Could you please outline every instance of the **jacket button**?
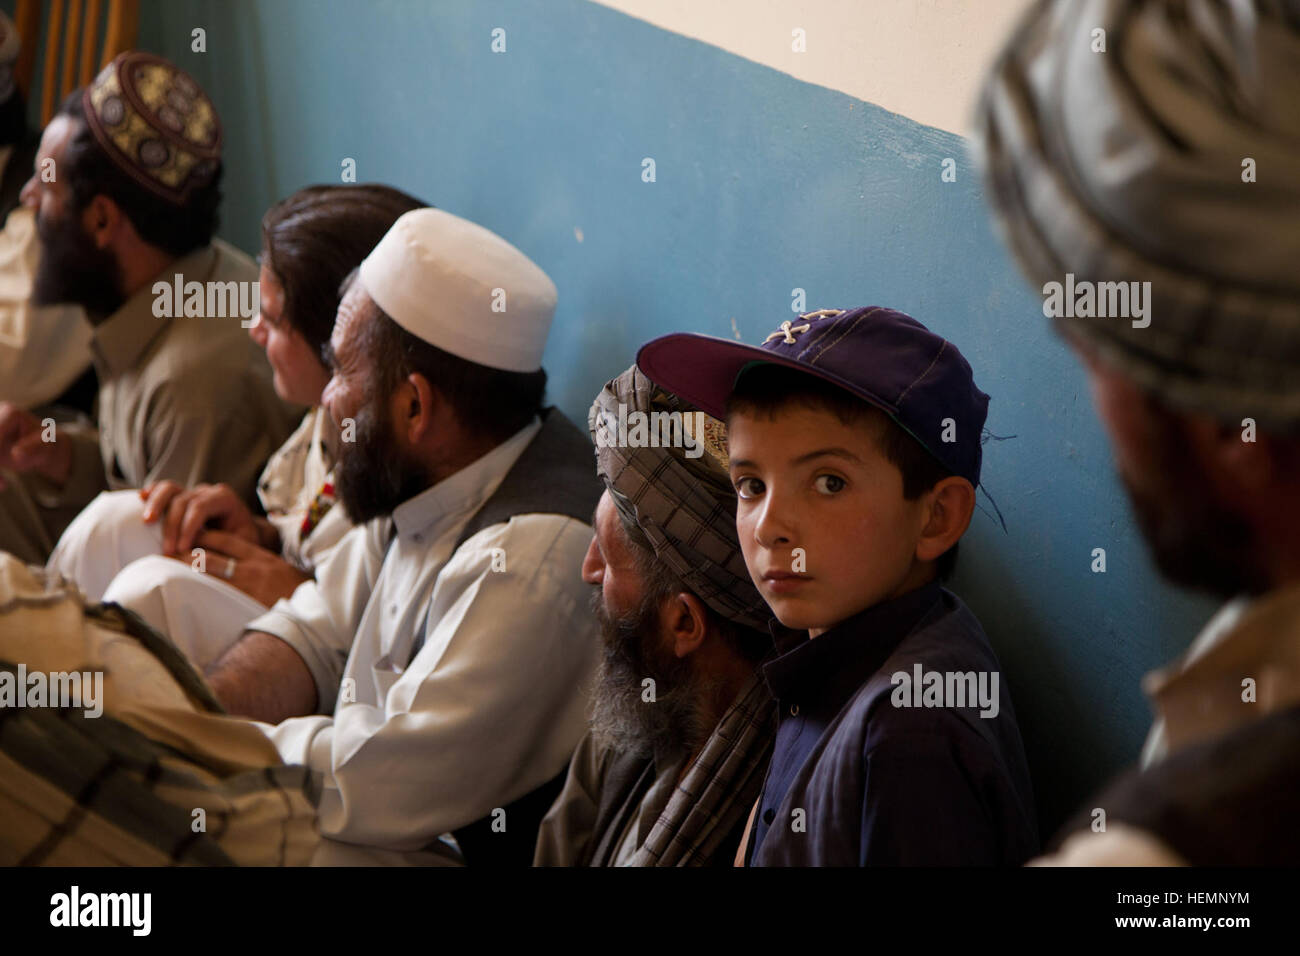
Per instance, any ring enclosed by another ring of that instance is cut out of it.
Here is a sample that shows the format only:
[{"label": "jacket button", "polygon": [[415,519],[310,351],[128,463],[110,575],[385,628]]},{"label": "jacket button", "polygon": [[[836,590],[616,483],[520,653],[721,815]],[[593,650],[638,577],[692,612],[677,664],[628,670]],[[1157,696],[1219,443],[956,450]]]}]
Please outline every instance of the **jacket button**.
[{"label": "jacket button", "polygon": [[790,716],[794,717],[799,715],[799,708],[797,704],[792,704],[789,710]]},{"label": "jacket button", "polygon": [[770,826],[774,820],[776,815],[776,812],[774,808],[765,809],[763,816],[763,820],[765,824]]}]

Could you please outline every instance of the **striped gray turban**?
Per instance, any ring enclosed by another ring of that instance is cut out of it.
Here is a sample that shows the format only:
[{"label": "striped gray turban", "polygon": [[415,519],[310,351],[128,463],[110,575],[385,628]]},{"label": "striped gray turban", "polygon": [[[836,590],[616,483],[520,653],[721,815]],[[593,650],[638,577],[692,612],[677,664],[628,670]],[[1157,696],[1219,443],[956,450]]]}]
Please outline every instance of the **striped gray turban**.
[{"label": "striped gray turban", "polygon": [[748,574],[736,531],[736,495],[729,476],[725,425],[655,385],[634,366],[602,388],[590,409],[588,423],[596,447],[597,469],[625,526],[640,531],[657,557],[709,607],[726,619],[765,632],[772,616]]},{"label": "striped gray turban", "polygon": [[[976,149],[1004,236],[1026,272],[1035,283],[1150,281],[1146,328],[1117,317],[1056,318],[1063,328],[1090,342],[1102,359],[1167,402],[1229,420],[1250,417],[1277,431],[1300,431],[1300,0],[1042,0],[1031,9],[995,63],[978,105]],[[1101,29],[1106,52],[1094,52]]]}]

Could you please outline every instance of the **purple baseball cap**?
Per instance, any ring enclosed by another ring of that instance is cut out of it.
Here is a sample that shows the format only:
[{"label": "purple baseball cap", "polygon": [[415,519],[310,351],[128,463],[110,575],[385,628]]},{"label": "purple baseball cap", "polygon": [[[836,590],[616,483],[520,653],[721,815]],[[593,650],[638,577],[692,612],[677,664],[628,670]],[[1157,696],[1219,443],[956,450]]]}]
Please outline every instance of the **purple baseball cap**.
[{"label": "purple baseball cap", "polygon": [[767,363],[792,368],[831,382],[883,411],[951,472],[978,486],[980,481],[982,435],[990,397],[974,384],[971,367],[955,346],[905,313],[874,306],[847,310],[823,309],[786,320],[758,346],[694,333],[676,333],[654,339],[639,349],[636,364],[650,380],[717,418],[724,419],[726,402],[739,376],[752,364]]}]

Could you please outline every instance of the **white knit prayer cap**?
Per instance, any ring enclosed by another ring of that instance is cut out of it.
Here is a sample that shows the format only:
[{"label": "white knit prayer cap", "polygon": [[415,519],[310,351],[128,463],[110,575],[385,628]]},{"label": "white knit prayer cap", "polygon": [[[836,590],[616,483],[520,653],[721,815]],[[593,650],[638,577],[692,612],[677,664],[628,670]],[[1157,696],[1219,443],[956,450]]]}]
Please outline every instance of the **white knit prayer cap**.
[{"label": "white knit prayer cap", "polygon": [[360,280],[375,303],[406,331],[443,350],[477,364],[508,371],[529,372],[538,371],[557,300],[556,287],[543,270],[503,238],[481,226],[439,209],[425,208],[403,214],[360,266]]}]

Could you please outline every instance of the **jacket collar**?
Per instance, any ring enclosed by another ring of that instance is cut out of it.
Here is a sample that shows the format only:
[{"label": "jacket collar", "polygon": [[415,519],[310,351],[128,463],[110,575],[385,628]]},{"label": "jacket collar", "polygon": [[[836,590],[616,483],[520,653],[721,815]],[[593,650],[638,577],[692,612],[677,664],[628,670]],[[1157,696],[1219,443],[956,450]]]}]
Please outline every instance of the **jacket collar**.
[{"label": "jacket collar", "polygon": [[155,315],[155,287],[160,281],[172,286],[178,273],[183,277],[182,281],[209,281],[215,264],[217,250],[208,244],[180,258],[134,292],[119,309],[95,327],[91,347],[110,379],[136,368],[141,357],[173,320],[170,316]]},{"label": "jacket collar", "polygon": [[888,658],[903,640],[932,609],[940,598],[941,586],[936,580],[895,598],[872,606],[837,624],[816,638],[797,641],[779,646],[780,655],[763,667],[763,677],[777,700],[815,703],[819,710],[835,713]]},{"label": "jacket collar", "polygon": [[1145,677],[1143,685],[1163,723],[1166,741],[1170,752],[1195,742],[1212,738],[1271,713],[1300,704],[1300,585],[1293,585],[1249,601],[1235,600],[1209,622],[1189,653]]}]

